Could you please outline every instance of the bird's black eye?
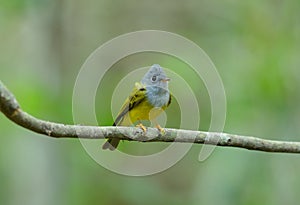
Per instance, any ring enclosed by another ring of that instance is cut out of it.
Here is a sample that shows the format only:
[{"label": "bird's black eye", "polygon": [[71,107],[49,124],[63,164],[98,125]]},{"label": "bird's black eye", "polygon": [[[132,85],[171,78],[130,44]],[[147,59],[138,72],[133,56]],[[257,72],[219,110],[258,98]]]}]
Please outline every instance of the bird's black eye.
[{"label": "bird's black eye", "polygon": [[153,83],[154,82],[157,80],[157,76],[153,76],[151,79]]}]

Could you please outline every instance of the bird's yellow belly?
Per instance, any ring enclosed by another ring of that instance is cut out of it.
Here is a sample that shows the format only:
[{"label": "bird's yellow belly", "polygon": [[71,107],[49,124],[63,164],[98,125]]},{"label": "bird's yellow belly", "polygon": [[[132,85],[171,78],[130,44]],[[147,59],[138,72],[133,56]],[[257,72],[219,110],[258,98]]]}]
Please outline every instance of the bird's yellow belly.
[{"label": "bird's yellow belly", "polygon": [[135,106],[132,110],[130,110],[128,114],[124,116],[124,117],[120,125],[127,126],[129,126],[133,124],[138,121],[145,120],[150,120],[150,121],[154,119],[159,115],[162,113],[165,108],[166,107],[160,108],[156,108],[151,105],[148,101],[144,101],[139,104],[140,105]]}]

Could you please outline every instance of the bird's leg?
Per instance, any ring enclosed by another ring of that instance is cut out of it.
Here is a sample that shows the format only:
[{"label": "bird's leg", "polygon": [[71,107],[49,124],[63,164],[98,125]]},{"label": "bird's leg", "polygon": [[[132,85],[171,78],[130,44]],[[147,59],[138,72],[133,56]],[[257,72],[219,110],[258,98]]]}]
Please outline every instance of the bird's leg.
[{"label": "bird's leg", "polygon": [[144,126],[140,120],[139,119],[139,124],[136,125],[136,127],[138,127],[142,129],[144,133],[145,132],[147,131],[147,130],[145,126]]},{"label": "bird's leg", "polygon": [[154,123],[156,128],[158,129],[161,134],[165,134],[165,132],[164,128],[163,128],[158,124],[156,120],[153,120]]},{"label": "bird's leg", "polygon": [[158,124],[157,123],[156,127],[161,133],[165,133],[165,130]]}]

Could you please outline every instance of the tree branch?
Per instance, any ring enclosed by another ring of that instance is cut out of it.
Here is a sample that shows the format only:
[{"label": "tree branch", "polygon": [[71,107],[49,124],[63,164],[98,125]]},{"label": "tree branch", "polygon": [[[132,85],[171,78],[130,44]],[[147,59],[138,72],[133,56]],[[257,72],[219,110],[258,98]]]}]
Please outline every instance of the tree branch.
[{"label": "tree branch", "polygon": [[243,148],[251,150],[270,152],[300,153],[300,142],[296,142],[278,141],[262,139],[254,137],[241,136],[237,135],[223,133],[196,131],[188,130],[172,129],[166,128],[163,135],[154,128],[148,128],[145,134],[141,129],[132,127],[116,127],[112,126],[106,127],[89,126],[67,125],[45,121],[36,118],[21,110],[20,106],[12,93],[5,87],[0,80],[0,111],[8,118],[19,125],[34,132],[57,138],[80,138],[93,139],[116,138],[124,140],[128,140],[148,142],[181,142],[188,143],[207,144],[221,146],[226,146]]}]

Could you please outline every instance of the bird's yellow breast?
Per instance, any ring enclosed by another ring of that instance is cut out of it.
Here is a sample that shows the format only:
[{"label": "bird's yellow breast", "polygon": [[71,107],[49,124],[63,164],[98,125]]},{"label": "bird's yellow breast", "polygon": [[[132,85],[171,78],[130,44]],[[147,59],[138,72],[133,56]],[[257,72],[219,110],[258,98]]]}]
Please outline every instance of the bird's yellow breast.
[{"label": "bird's yellow breast", "polygon": [[129,126],[133,124],[138,121],[143,120],[150,120],[154,119],[164,111],[162,110],[165,110],[167,106],[165,106],[161,108],[156,108],[151,105],[146,99],[139,104],[137,105],[126,114],[120,124],[118,125]]}]

